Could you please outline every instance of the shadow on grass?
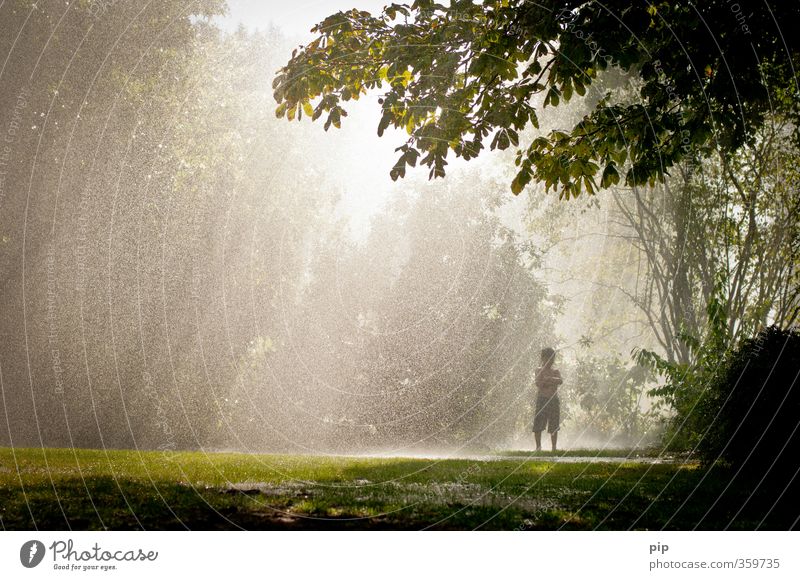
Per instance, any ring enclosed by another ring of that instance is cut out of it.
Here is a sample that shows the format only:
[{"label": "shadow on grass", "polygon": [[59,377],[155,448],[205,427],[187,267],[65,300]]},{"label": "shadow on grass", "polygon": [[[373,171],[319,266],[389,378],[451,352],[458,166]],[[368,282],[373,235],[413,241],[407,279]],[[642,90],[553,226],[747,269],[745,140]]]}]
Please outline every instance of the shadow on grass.
[{"label": "shadow on grass", "polygon": [[393,464],[390,479],[384,467],[359,466],[343,473],[344,480],[359,481],[361,489],[399,489],[407,501],[403,502],[402,517],[435,529],[572,530],[622,530],[635,529],[710,530],[737,529],[788,530],[798,527],[794,493],[782,493],[788,487],[779,482],[755,487],[751,481],[724,468],[703,469],[696,463],[557,463],[532,460],[519,462],[453,460],[444,462],[405,461]]},{"label": "shadow on grass", "polygon": [[718,468],[707,473],[698,468],[686,469],[675,465],[601,464],[571,464],[454,460],[434,462],[424,460],[344,461],[336,474],[318,481],[287,480],[277,483],[235,482],[227,486],[195,486],[174,482],[96,476],[84,478],[62,477],[53,485],[43,479],[21,488],[6,485],[0,488],[0,521],[4,529],[31,530],[113,530],[358,529],[503,529],[507,530],[680,529],[789,529],[795,525],[796,511],[787,494],[775,505],[779,493],[770,489],[754,490],[731,481],[732,474]]}]

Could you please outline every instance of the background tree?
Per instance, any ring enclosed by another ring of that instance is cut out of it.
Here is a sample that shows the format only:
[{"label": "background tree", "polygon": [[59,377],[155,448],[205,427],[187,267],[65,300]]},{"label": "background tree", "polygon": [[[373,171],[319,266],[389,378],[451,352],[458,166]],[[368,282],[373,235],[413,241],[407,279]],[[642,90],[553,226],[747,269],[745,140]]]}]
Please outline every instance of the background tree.
[{"label": "background tree", "polygon": [[[176,427],[167,435],[161,427],[153,377],[112,362],[115,350],[121,360],[137,360],[140,344],[126,332],[139,326],[135,309],[130,317],[111,307],[111,295],[135,306],[140,286],[109,269],[110,256],[127,242],[138,221],[138,205],[144,197],[142,183],[160,152],[158,146],[182,92],[187,89],[196,33],[224,6],[219,0],[205,0],[191,4],[154,3],[144,6],[125,2],[101,3],[22,0],[0,6],[0,47],[5,63],[0,74],[0,124],[6,149],[0,191],[0,353],[8,426],[0,430],[17,444],[73,446],[132,446],[135,438],[125,413],[148,417],[138,434],[142,443],[158,445],[169,439],[177,443],[187,431]],[[153,172],[150,193],[167,191],[169,177]],[[129,406],[144,399],[147,406]]]},{"label": "background tree", "polygon": [[[417,0],[411,4],[390,4],[378,16],[355,10],[333,14],[312,29],[320,36],[295,52],[274,81],[277,115],[289,119],[326,116],[325,127],[338,126],[347,114],[342,105],[372,89],[384,89],[379,135],[391,126],[407,131],[410,138],[396,150],[402,154],[390,173],[394,180],[405,175],[406,167],[422,163],[430,168],[430,178],[444,176],[449,151],[467,160],[478,156],[490,137],[489,149],[517,148],[517,172],[511,187],[516,194],[534,179],[568,197],[618,183],[622,173],[625,185],[655,184],[681,159],[717,150],[726,155],[752,139],[767,113],[779,110],[797,119],[798,91],[792,62],[798,55],[798,39],[776,28],[800,25],[800,5],[785,2],[769,7],[754,0],[731,4],[722,0],[706,2],[530,2],[526,0],[453,1],[448,8],[431,0]],[[594,96],[592,109],[571,127],[553,130],[520,146],[520,133],[528,126],[538,127],[538,109],[583,97],[603,72],[615,69],[639,80],[637,98],[617,103],[609,92]]]},{"label": "background tree", "polygon": [[[673,175],[655,187],[615,187],[589,200],[568,204],[531,202],[529,225],[545,240],[540,245],[550,279],[559,282],[552,290],[581,298],[581,312],[575,315],[569,328],[560,329],[577,342],[582,335],[591,341],[594,355],[639,352],[638,362],[655,368],[665,382],[651,393],[647,406],[654,404],[671,417],[667,438],[675,448],[694,448],[708,424],[700,408],[732,348],[774,323],[784,329],[796,325],[800,290],[797,279],[800,239],[797,226],[800,200],[796,171],[798,150],[791,137],[792,123],[771,115],[758,130],[754,141],[726,157],[714,154],[701,162],[681,161]],[[572,224],[571,235],[563,235],[568,224]],[[607,364],[598,359],[598,369]]]},{"label": "background tree", "polygon": [[274,68],[289,46],[276,32],[224,34],[207,18],[223,9],[220,2],[137,5],[125,2],[109,3],[96,15],[88,3],[22,2],[0,5],[0,43],[9,60],[0,78],[0,129],[4,138],[12,121],[17,127],[0,193],[1,366],[5,396],[0,435],[16,445],[142,448],[195,448],[202,445],[248,445],[227,418],[233,401],[249,402],[242,387],[246,370],[238,365],[253,338],[276,336],[283,304],[295,301],[304,274],[307,246],[338,192],[317,167],[304,170],[318,187],[312,192],[294,176],[310,151],[301,126],[289,131],[268,111],[270,78],[262,72]]},{"label": "background tree", "polygon": [[622,357],[597,354],[592,354],[588,347],[580,349],[565,375],[569,377],[563,389],[563,398],[570,403],[565,414],[565,422],[576,439],[590,441],[601,441],[608,445],[624,447],[643,447],[655,444],[660,433],[660,415],[648,399],[648,391],[652,384],[652,375],[645,366],[632,365]]},{"label": "background tree", "polygon": [[750,339],[772,325],[787,329],[797,324],[800,293],[796,271],[800,256],[800,201],[797,171],[798,149],[791,137],[792,125],[770,117],[758,131],[753,143],[744,145],[734,155],[709,157],[703,165],[682,165],[681,172],[656,189],[615,193],[615,200],[646,259],[646,273],[632,298],[646,316],[664,356],[645,348],[637,354],[638,361],[660,370],[667,383],[653,392],[675,410],[670,438],[675,446],[694,447],[699,443],[712,418],[701,410],[729,356],[743,340]]},{"label": "background tree", "polygon": [[[287,327],[276,337],[269,337],[270,346],[247,355],[251,364],[245,385],[256,405],[243,405],[237,412],[247,415],[264,410],[280,424],[287,437],[307,447],[335,451],[366,449],[495,447],[525,436],[532,411],[532,374],[538,363],[537,352],[544,344],[553,342],[552,325],[555,313],[546,308],[547,291],[525,264],[515,234],[502,224],[496,211],[497,192],[474,187],[479,178],[475,174],[440,185],[418,184],[421,190],[399,192],[389,208],[373,218],[369,235],[358,243],[349,239],[342,226],[317,231],[307,268],[308,282],[296,303],[282,312]],[[264,447],[282,449],[286,444],[254,421],[249,437],[260,438]]]},{"label": "background tree", "polygon": [[628,232],[646,259],[646,275],[631,298],[646,316],[659,343],[671,362],[691,363],[688,345],[679,338],[686,334],[702,338],[706,324],[706,308],[718,290],[726,310],[726,335],[730,344],[742,337],[751,336],[773,323],[786,328],[797,322],[800,311],[800,289],[796,276],[796,265],[800,259],[800,202],[797,169],[800,152],[790,139],[791,125],[771,119],[757,130],[755,140],[728,157],[713,155],[702,164],[682,163],[675,175],[656,188],[619,189],[614,191],[614,200]]}]

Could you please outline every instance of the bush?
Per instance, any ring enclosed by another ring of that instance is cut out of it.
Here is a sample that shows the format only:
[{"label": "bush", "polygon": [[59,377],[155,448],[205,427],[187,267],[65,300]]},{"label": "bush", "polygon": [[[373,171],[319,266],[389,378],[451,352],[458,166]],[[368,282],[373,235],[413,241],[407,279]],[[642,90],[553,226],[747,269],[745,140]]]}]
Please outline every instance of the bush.
[{"label": "bush", "polygon": [[728,357],[724,370],[712,384],[703,414],[712,419],[700,444],[700,450],[706,462],[711,463],[722,460],[738,471],[739,475],[759,481],[765,474],[770,482],[785,487],[795,475],[800,465],[800,386],[797,381],[800,368],[800,332],[770,327],[753,338],[743,341]]},{"label": "bush", "polygon": [[634,351],[634,358],[638,364],[648,368],[665,379],[664,385],[649,391],[649,395],[656,398],[655,409],[664,410],[671,415],[663,435],[664,449],[672,451],[694,451],[698,449],[715,415],[713,405],[709,403],[712,384],[716,384],[732,350],[732,341],[728,325],[727,307],[723,290],[723,280],[719,278],[713,295],[706,306],[707,324],[704,335],[699,337],[681,330],[677,338],[688,350],[691,356],[691,362],[678,362],[668,360],[653,351],[638,349]]},{"label": "bush", "polygon": [[604,445],[631,447],[651,446],[658,438],[659,416],[651,406],[647,392],[654,375],[644,366],[627,364],[618,356],[601,356],[579,355],[573,365],[564,365],[565,384],[562,388],[562,421],[570,427],[570,432],[576,433],[581,446]]}]

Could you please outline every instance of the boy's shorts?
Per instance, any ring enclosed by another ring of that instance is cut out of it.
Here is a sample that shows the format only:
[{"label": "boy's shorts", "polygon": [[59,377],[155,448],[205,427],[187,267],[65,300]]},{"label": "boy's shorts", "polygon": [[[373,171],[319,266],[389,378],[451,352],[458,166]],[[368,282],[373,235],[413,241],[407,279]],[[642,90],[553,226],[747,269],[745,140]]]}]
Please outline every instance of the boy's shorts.
[{"label": "boy's shorts", "polygon": [[537,397],[536,402],[536,411],[533,423],[533,432],[539,432],[545,430],[552,434],[558,431],[560,422],[560,402],[558,396],[555,395],[551,397]]}]

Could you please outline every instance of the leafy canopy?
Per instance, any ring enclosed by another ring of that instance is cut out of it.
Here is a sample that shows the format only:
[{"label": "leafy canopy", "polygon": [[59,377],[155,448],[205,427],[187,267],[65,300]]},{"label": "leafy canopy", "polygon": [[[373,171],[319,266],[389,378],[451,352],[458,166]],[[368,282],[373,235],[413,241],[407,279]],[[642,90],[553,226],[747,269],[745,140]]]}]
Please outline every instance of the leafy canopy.
[{"label": "leafy canopy", "polygon": [[[478,156],[489,139],[490,150],[516,147],[518,171],[510,188],[517,194],[534,178],[567,198],[618,183],[622,174],[627,185],[653,184],[682,158],[701,155],[713,148],[733,151],[746,141],[768,112],[778,109],[796,117],[798,94],[791,61],[798,53],[798,35],[781,33],[777,25],[790,29],[800,23],[800,2],[780,2],[768,7],[754,0],[708,0],[696,5],[686,0],[671,2],[516,0],[453,0],[448,8],[431,0],[417,0],[410,4],[389,4],[377,17],[358,9],[333,14],[312,29],[319,37],[296,50],[274,80],[277,116],[300,120],[304,114],[315,120],[326,114],[325,128],[338,127],[347,114],[342,105],[374,89],[383,89],[379,136],[390,126],[406,130],[411,138],[397,149],[401,156],[389,174],[395,180],[419,162],[431,168],[429,178],[444,177],[449,150],[466,160]],[[537,107],[550,108],[584,95],[602,72],[613,69],[637,80],[638,94],[634,101],[613,102],[609,91],[571,129],[553,130],[521,145],[521,132],[528,126],[538,127]]]}]

